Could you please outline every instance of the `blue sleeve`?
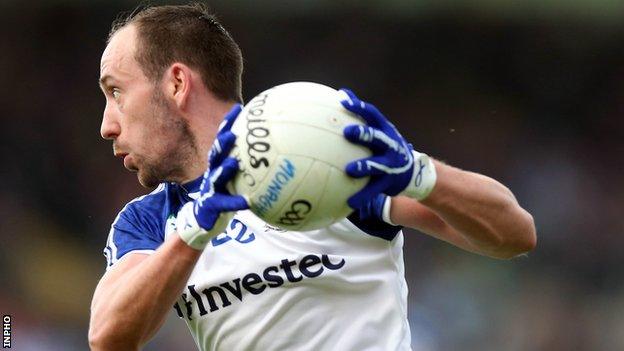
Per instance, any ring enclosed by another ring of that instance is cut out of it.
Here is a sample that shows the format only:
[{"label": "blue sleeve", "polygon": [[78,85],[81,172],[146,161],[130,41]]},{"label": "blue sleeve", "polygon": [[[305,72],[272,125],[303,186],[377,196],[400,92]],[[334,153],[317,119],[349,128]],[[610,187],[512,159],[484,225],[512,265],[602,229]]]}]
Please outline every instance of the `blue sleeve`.
[{"label": "blue sleeve", "polygon": [[381,238],[389,241],[393,240],[403,227],[389,224],[383,220],[383,209],[386,201],[390,201],[390,197],[384,194],[380,194],[362,208],[353,212],[348,218],[354,225],[367,234]]},{"label": "blue sleeve", "polygon": [[106,248],[104,250],[104,254],[107,260],[107,269],[113,265],[126,254],[133,251],[146,252],[150,252],[156,250],[164,241],[164,225],[166,220],[163,216],[165,203],[164,191],[154,191],[153,193],[136,199],[127,204],[119,213],[112,225],[110,230]]}]

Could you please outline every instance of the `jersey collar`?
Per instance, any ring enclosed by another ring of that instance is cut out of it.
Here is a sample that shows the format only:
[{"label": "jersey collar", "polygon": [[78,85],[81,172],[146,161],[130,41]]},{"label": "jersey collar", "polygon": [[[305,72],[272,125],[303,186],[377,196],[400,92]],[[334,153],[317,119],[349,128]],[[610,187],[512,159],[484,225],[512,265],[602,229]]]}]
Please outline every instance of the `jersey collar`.
[{"label": "jersey collar", "polygon": [[182,184],[179,185],[180,190],[181,188],[181,193],[193,199],[197,198],[198,196],[199,190],[203,179],[203,175],[189,182]]}]

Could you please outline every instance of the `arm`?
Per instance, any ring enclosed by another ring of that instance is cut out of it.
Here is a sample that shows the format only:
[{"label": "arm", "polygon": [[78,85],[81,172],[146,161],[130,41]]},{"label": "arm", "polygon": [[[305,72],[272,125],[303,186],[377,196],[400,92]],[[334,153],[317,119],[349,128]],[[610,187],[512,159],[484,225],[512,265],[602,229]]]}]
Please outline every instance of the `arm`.
[{"label": "arm", "polygon": [[182,241],[179,236],[175,235],[156,250],[152,255],[138,254],[130,254],[104,274],[95,291],[92,302],[89,335],[89,345],[94,350],[137,350],[149,340],[162,325],[167,313],[182,290],[190,275],[201,252],[192,248]]},{"label": "arm", "polygon": [[346,173],[353,177],[370,177],[368,184],[347,201],[354,210],[362,208],[380,193],[395,197],[391,201],[389,217],[383,216],[394,223],[419,229],[437,238],[444,240],[469,251],[499,258],[509,258],[530,250],[535,246],[536,236],[532,217],[519,206],[513,195],[506,187],[492,179],[475,173],[463,171],[433,160],[425,154],[414,151],[391,123],[372,105],[362,101],[350,91],[343,89],[344,99],[340,102],[347,109],[363,118],[367,125],[351,125],[344,128],[344,135],[349,141],[368,147],[372,152],[372,156],[349,163],[346,167]]},{"label": "arm", "polygon": [[203,250],[214,236],[224,231],[235,211],[249,208],[245,197],[229,194],[226,188],[227,182],[233,178],[238,170],[238,164],[235,159],[227,156],[235,142],[235,136],[229,131],[241,108],[237,103],[226,116],[218,133],[209,154],[209,167],[204,175],[197,200],[186,203],[177,214],[175,224],[176,232],[151,255],[137,254],[129,254],[106,273],[97,286],[92,302],[89,335],[89,344],[93,350],[137,350],[151,338],[161,326],[167,313],[182,290]]},{"label": "arm", "polygon": [[431,193],[420,202],[405,196],[399,196],[392,199],[390,218],[393,223],[420,230],[432,236],[450,243],[468,251],[496,258],[510,258],[532,250],[536,244],[536,234],[532,216],[520,207],[510,190],[495,180],[479,174],[465,171],[434,161],[437,174],[436,184]]}]

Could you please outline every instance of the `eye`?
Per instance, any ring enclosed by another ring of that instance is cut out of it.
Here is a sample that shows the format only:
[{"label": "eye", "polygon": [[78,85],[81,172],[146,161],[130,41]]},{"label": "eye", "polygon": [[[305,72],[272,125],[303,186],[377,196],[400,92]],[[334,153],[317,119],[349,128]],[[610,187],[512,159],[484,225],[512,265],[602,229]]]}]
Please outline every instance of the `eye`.
[{"label": "eye", "polygon": [[116,88],[112,88],[111,90],[111,94],[115,100],[118,100],[120,96],[121,92]]}]

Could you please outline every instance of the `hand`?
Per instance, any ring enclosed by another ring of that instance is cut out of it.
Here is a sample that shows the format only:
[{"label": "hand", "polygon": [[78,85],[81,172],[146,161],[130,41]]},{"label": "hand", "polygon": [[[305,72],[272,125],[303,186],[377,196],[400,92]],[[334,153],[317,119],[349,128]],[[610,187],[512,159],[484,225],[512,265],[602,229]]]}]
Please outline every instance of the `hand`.
[{"label": "hand", "polygon": [[389,196],[404,195],[420,200],[426,198],[435,186],[436,176],[435,168],[431,159],[425,154],[414,151],[411,144],[407,143],[392,123],[390,123],[376,107],[371,104],[361,101],[354,93],[347,89],[341,89],[345,97],[340,103],[348,110],[364,119],[368,126],[356,125],[346,126],[343,132],[346,138],[351,142],[371,148],[373,156],[348,163],[346,169],[347,174],[353,177],[358,178],[369,176],[370,180],[364,188],[348,199],[349,206],[355,209],[359,209],[365,206],[378,195],[383,193]]},{"label": "hand", "polygon": [[227,156],[234,145],[236,137],[230,130],[241,109],[241,104],[236,104],[225,117],[220,126],[214,142],[209,153],[209,168],[204,174],[200,189],[200,197],[194,201],[185,204],[179,212],[176,221],[176,228],[179,235],[188,245],[198,250],[202,250],[213,237],[221,233],[234,215],[234,211],[243,210],[249,208],[248,202],[243,196],[230,194],[226,189],[226,185],[235,175],[238,170],[238,163],[236,159]]}]

